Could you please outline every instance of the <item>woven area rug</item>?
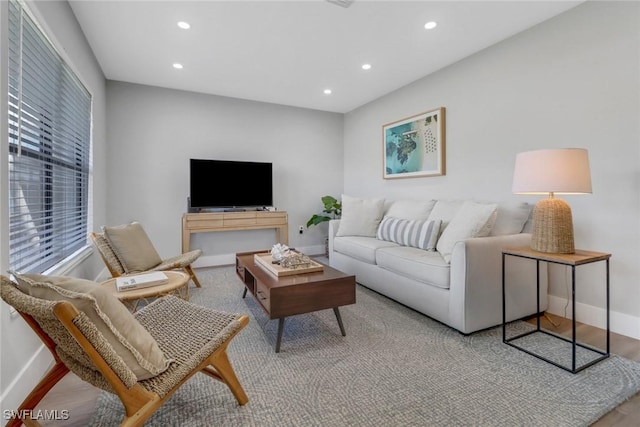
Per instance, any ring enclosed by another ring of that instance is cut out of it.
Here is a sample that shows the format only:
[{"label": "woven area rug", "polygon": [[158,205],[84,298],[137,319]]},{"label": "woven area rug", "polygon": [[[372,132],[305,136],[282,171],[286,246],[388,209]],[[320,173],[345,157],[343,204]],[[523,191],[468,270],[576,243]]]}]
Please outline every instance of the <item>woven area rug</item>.
[{"label": "woven area rug", "polygon": [[[502,343],[501,327],[466,336],[363,287],[357,286],[357,304],[340,308],[347,335],[342,338],[332,309],[286,319],[281,351],[276,355],[274,348],[278,321],[270,321],[251,295],[241,299],[243,287],[232,266],[197,270],[203,289],[191,288],[191,302],[222,310],[250,314],[250,324],[234,340],[229,348],[230,359],[249,398],[248,404],[240,407],[224,385],[202,374],[195,375],[148,421],[147,426],[525,426],[587,426],[640,390],[640,364],[615,355],[574,375]],[[122,419],[124,411],[117,398],[105,392],[100,395],[91,426],[116,426]],[[510,327],[524,330],[529,324],[517,322]]]}]

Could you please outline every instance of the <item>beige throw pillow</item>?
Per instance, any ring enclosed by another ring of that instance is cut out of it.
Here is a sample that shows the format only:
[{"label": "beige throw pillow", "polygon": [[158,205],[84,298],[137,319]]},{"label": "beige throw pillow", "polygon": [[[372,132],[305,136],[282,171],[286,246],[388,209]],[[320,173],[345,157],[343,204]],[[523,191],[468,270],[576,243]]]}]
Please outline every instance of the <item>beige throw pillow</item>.
[{"label": "beige throw pillow", "polygon": [[447,227],[443,232],[438,241],[436,247],[437,250],[449,264],[454,245],[459,241],[476,237],[484,237],[488,236],[496,219],[497,204],[482,204],[466,200],[460,209],[451,220]]},{"label": "beige throw pillow", "polygon": [[13,273],[17,280],[19,288],[25,293],[37,298],[53,301],[69,301],[80,311],[85,313],[139,380],[151,378],[165,371],[168,367],[171,361],[166,359],[155,340],[116,297],[98,283],[88,280],[62,276],[56,277],[31,274],[19,274]]},{"label": "beige throw pillow", "polygon": [[434,206],[429,215],[428,220],[441,220],[441,234],[445,230],[449,223],[461,208],[465,202],[462,200],[437,200]]},{"label": "beige throw pillow", "polygon": [[102,227],[105,236],[126,272],[131,273],[146,271],[160,264],[162,260],[150,240],[140,223],[134,221],[133,223],[114,227]]},{"label": "beige throw pillow", "polygon": [[367,199],[352,197],[346,195],[342,195],[342,214],[338,230],[335,236],[359,236],[376,237],[377,230],[384,213],[384,199]]},{"label": "beige throw pillow", "polygon": [[436,203],[436,200],[397,200],[390,203],[385,213],[385,216],[402,219],[415,220],[427,220]]}]

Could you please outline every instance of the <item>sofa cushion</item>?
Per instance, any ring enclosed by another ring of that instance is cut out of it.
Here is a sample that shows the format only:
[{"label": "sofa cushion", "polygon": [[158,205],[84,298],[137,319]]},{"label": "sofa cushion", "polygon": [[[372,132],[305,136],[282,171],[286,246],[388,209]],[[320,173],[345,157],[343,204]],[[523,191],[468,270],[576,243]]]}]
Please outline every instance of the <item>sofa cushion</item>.
[{"label": "sofa cushion", "polygon": [[438,252],[432,252],[405,246],[381,248],[376,251],[376,262],[378,266],[397,274],[422,283],[441,288],[448,289],[450,285],[450,266]]},{"label": "sofa cushion", "polygon": [[413,220],[403,219],[385,216],[378,227],[377,238],[380,240],[384,240],[396,243],[400,245],[415,247],[421,249],[434,251],[439,233],[441,221],[437,220],[428,221],[424,220]]},{"label": "sofa cushion", "polygon": [[139,380],[147,379],[155,376],[167,369],[171,361],[166,359],[154,338],[134,317],[121,302],[106,289],[94,281],[62,276],[57,277],[32,274],[21,274],[13,273],[18,283],[18,287],[25,293],[37,298],[53,301],[69,301],[80,311],[85,313]]},{"label": "sofa cushion", "polygon": [[127,273],[141,272],[149,270],[161,263],[162,260],[150,240],[140,223],[136,222],[124,225],[112,227],[103,226],[102,229],[107,240]]},{"label": "sofa cushion", "polygon": [[498,204],[497,214],[495,223],[489,235],[494,236],[517,234],[522,232],[524,227],[532,212],[532,207],[529,203],[510,201],[508,202],[502,202]]},{"label": "sofa cushion", "polygon": [[385,216],[413,220],[427,220],[436,202],[435,200],[398,200],[390,202],[386,209]]},{"label": "sofa cushion", "polygon": [[376,260],[376,251],[381,248],[390,247],[395,247],[399,246],[398,244],[391,242],[375,239],[377,238],[358,236],[345,236],[341,237],[334,237],[333,244],[334,251],[341,253],[370,264],[375,264]]},{"label": "sofa cushion", "polygon": [[375,237],[377,232],[378,225],[382,219],[384,208],[384,199],[367,199],[352,197],[346,195],[342,195],[342,210],[341,219],[336,236],[362,236]]},{"label": "sofa cushion", "polygon": [[464,203],[464,200],[437,200],[428,218],[430,220],[440,220],[442,221],[440,229],[440,233],[442,234],[448,225],[451,220],[457,213],[460,209]]},{"label": "sofa cushion", "polygon": [[437,243],[436,247],[438,251],[447,262],[450,262],[452,250],[456,242],[470,238],[479,237],[486,237],[490,232],[496,218],[497,204],[483,204],[470,201],[465,201],[460,209],[450,222],[448,226],[443,232]]}]

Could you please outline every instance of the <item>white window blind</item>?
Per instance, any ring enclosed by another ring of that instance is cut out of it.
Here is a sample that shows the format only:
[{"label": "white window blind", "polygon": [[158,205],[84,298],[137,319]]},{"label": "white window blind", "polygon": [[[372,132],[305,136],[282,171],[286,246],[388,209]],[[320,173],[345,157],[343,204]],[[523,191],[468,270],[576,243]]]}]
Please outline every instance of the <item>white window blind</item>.
[{"label": "white window blind", "polygon": [[16,271],[41,273],[87,245],[91,126],[91,96],[38,27],[19,1],[11,0],[9,4],[9,118],[9,161],[10,268]]}]

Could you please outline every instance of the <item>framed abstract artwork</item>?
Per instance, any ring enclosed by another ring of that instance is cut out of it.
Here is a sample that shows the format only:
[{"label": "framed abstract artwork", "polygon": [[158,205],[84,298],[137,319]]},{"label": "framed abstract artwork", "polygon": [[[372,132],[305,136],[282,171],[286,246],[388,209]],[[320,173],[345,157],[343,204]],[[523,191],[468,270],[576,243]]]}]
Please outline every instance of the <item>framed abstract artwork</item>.
[{"label": "framed abstract artwork", "polygon": [[397,121],[383,125],[383,178],[387,179],[438,176],[445,175],[445,107],[436,109]]}]

